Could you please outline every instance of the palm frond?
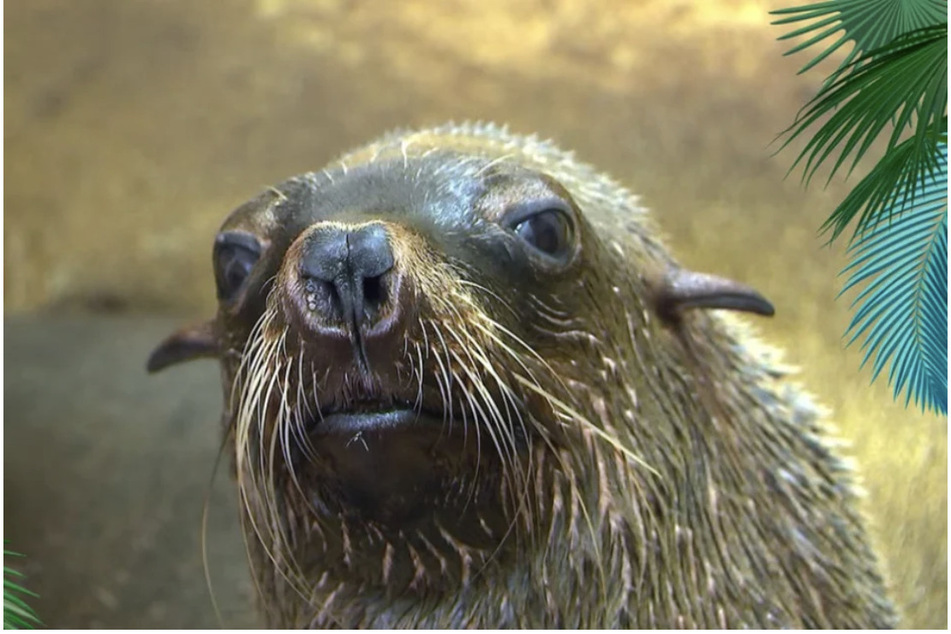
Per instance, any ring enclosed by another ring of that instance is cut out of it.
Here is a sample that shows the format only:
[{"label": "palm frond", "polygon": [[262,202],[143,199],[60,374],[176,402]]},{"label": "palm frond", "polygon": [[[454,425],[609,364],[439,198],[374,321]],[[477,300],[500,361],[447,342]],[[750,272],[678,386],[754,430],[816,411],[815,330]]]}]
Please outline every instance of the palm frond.
[{"label": "palm frond", "polygon": [[[853,262],[841,273],[850,275],[840,295],[867,281],[867,286],[851,303],[858,308],[845,334],[853,333],[848,346],[865,334],[863,366],[874,357],[872,382],[876,379],[887,363],[892,363],[887,377],[897,399],[902,391],[906,392],[905,405],[912,399],[925,410],[932,409],[943,414],[947,414],[947,144],[940,144],[935,152],[938,170],[920,184],[913,202],[892,211],[892,221],[882,220],[859,235],[848,252]],[[891,199],[891,203],[908,198],[898,191]]]},{"label": "palm frond", "polygon": [[[780,151],[822,118],[831,115],[804,147],[790,169],[794,169],[805,160],[803,179],[808,182],[820,166],[838,147],[843,147],[829,175],[830,180],[850,154],[854,154],[850,172],[884,129],[892,127],[886,153],[894,148],[902,134],[916,121],[914,141],[917,150],[906,156],[917,163],[927,160],[941,130],[939,123],[945,120],[947,97],[947,24],[920,29],[902,36],[883,47],[874,50],[853,63],[855,70],[826,85],[802,110],[793,124],[783,134],[789,134]],[[921,170],[912,168],[911,173],[916,174]]]},{"label": "palm frond", "polygon": [[[879,162],[847,195],[821,227],[821,231],[831,231],[830,242],[836,239],[857,215],[858,221],[850,242],[856,240],[862,233],[883,220],[891,221],[895,211],[913,205],[921,184],[934,175],[939,166],[938,155],[935,150],[940,141],[934,141],[930,148],[922,149],[918,138],[912,136],[885,154]],[[947,139],[931,130],[926,134],[930,138]],[[933,128],[947,130],[946,116],[940,125]]]},{"label": "palm frond", "polygon": [[[771,11],[771,15],[786,16],[773,22],[774,26],[806,22],[806,24],[778,38],[784,40],[807,35],[811,37],[788,51],[785,55],[791,55],[821,43],[827,43],[827,47],[801,69],[800,73],[805,72],[852,40],[856,44],[830,78],[835,78],[863,54],[885,45],[904,33],[931,26],[947,23],[947,2],[942,0],[829,0],[829,1]],[[828,43],[835,36],[835,40]]]},{"label": "palm frond", "polygon": [[[24,588],[13,579],[24,576],[21,573],[10,567],[4,565],[4,592],[3,623],[4,629],[28,629],[42,624],[34,612],[25,602],[22,597],[23,595],[36,597],[37,595]],[[17,553],[4,549],[4,558],[22,556]]]}]

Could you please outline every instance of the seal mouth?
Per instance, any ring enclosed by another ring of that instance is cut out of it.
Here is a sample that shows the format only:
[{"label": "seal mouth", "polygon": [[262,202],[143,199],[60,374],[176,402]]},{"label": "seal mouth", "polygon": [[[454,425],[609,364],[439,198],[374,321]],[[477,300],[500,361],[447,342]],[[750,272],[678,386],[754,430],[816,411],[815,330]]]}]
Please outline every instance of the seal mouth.
[{"label": "seal mouth", "polygon": [[414,407],[405,402],[391,403],[348,403],[345,408],[323,413],[314,420],[309,435],[313,452],[302,456],[326,504],[335,499],[337,511],[386,524],[403,526],[427,515],[438,501],[446,497],[445,487],[459,475],[472,471],[475,458],[473,451],[478,445],[471,436],[473,429],[458,425],[446,414]]},{"label": "seal mouth", "polygon": [[361,403],[346,411],[335,411],[323,414],[313,423],[313,431],[316,436],[354,435],[369,432],[409,431],[422,426],[428,427],[448,421],[447,416],[410,407],[402,404],[396,407],[384,408],[377,404]]}]

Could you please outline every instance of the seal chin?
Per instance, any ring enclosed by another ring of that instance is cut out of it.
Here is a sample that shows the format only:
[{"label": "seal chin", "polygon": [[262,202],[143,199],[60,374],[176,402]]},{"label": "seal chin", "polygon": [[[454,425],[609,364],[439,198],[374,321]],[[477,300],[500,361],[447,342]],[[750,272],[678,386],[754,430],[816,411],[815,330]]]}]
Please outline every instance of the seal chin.
[{"label": "seal chin", "polygon": [[380,411],[340,411],[325,415],[316,421],[310,434],[313,455],[309,457],[309,470],[317,480],[324,499],[340,512],[389,525],[405,526],[430,512],[435,501],[446,498],[446,484],[470,469],[477,443],[467,441],[470,430],[455,421],[446,420],[445,416],[401,407]]}]

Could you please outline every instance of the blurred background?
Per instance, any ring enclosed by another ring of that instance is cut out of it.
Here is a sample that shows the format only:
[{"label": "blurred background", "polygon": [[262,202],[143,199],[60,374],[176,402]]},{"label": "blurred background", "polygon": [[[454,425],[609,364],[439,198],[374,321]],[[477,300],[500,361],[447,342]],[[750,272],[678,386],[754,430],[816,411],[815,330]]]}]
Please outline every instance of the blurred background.
[{"label": "blurred background", "polygon": [[[4,293],[5,311],[4,540],[27,557],[14,562],[40,597],[32,602],[46,624],[55,627],[241,627],[257,625],[227,459],[211,485],[219,444],[220,385],[216,365],[205,360],[149,379],[143,365],[151,346],[178,324],[209,316],[215,308],[210,244],[226,213],[270,184],[313,169],[386,130],[468,119],[492,120],[549,138],[628,185],[653,209],[673,252],[687,266],[749,282],[775,303],[777,316],[755,322],[766,339],[785,348],[805,384],[827,406],[865,481],[864,507],[906,627],[944,628],[947,624],[947,419],[898,406],[883,380],[871,387],[858,348],[844,349],[849,297],[836,301],[844,245],[827,248],[816,230],[857,179],[803,190],[796,175],[783,179],[796,153],[770,145],[817,89],[830,65],[796,76],[809,55],[787,58],[767,11],[789,4],[740,0],[693,1],[467,0],[382,2],[331,0],[83,0],[7,0],[4,13]],[[203,570],[202,553],[223,620],[217,620]]]}]

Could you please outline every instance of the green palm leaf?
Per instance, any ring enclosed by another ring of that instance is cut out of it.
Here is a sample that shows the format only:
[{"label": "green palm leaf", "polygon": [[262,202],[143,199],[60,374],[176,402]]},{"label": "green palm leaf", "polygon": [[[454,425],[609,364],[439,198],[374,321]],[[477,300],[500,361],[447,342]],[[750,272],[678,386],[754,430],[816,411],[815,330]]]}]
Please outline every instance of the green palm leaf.
[{"label": "green palm leaf", "polygon": [[[24,576],[11,567],[4,565],[4,592],[3,623],[4,629],[24,629],[42,625],[32,609],[24,601],[21,595],[38,596],[27,590],[13,579]],[[4,549],[4,559],[22,555]]]},{"label": "green palm leaf", "polygon": [[800,73],[805,72],[852,40],[856,44],[830,79],[834,79],[861,55],[888,44],[901,34],[926,27],[947,23],[947,2],[942,0],[830,0],[825,2],[771,11],[772,15],[787,16],[772,23],[778,25],[808,23],[778,38],[782,40],[808,35],[812,36],[788,51],[786,55],[794,54],[806,48],[825,42],[838,35],[825,49],[801,69]]},{"label": "green palm leaf", "polygon": [[[791,170],[805,160],[804,179],[808,182],[822,163],[840,146],[841,150],[829,175],[829,180],[853,153],[850,172],[885,128],[891,128],[885,157],[895,150],[901,136],[915,122],[915,135],[904,144],[901,163],[893,155],[888,162],[891,170],[885,173],[894,185],[901,175],[911,179],[911,186],[904,190],[912,197],[917,190],[918,179],[936,169],[932,151],[939,137],[947,131],[947,24],[920,29],[905,35],[861,58],[849,67],[856,69],[828,84],[810,101],[787,131],[792,133],[783,144],[783,148],[824,117],[829,117],[809,141],[796,159]],[[826,225],[833,228],[833,240],[854,217],[855,208],[840,206]],[[866,210],[856,230],[861,231],[876,218],[881,205],[871,205]]]},{"label": "green palm leaf", "polygon": [[[925,179],[932,176],[937,168],[935,149],[939,142],[933,142],[929,151],[922,151],[917,137],[911,137],[886,153],[872,171],[855,186],[824,223],[820,230],[832,230],[830,242],[840,235],[855,216],[859,217],[853,240],[881,219],[891,220],[893,211],[914,204],[914,196]],[[942,129],[947,130],[947,119],[943,118]],[[928,135],[932,136],[933,132],[929,130]]]},{"label": "green palm leaf", "polygon": [[[889,204],[902,206],[888,210],[893,220],[882,220],[860,233],[848,251],[854,261],[841,273],[850,274],[842,294],[862,283],[869,283],[851,304],[858,308],[845,334],[853,333],[848,345],[865,334],[862,347],[865,351],[863,366],[874,356],[872,382],[876,379],[887,363],[892,360],[887,382],[893,386],[895,397],[906,390],[906,406],[911,399],[924,410],[932,409],[947,414],[947,146],[941,143],[933,154],[938,169],[919,185],[913,202],[900,203],[908,198],[900,190],[890,198]],[[875,178],[874,170],[866,180]]]}]

